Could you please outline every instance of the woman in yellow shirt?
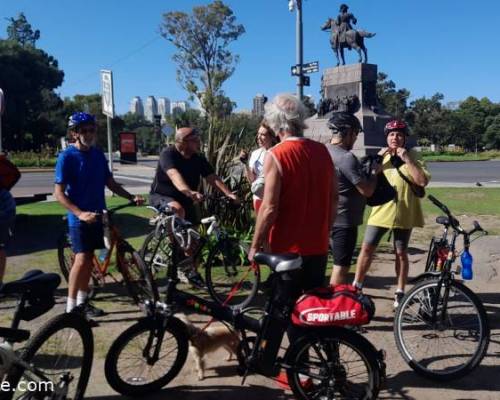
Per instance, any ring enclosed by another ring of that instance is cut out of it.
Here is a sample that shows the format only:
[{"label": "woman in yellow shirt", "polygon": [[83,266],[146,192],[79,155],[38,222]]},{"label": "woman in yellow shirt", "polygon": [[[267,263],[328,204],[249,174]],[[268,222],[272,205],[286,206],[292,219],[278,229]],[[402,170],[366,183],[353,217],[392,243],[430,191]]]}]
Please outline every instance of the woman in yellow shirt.
[{"label": "woman in yellow shirt", "polygon": [[396,258],[395,265],[397,280],[397,289],[395,294],[394,309],[398,306],[403,296],[408,274],[409,265],[407,249],[413,227],[422,227],[424,223],[420,200],[413,191],[410,185],[401,175],[405,176],[408,180],[421,187],[425,187],[429,183],[430,176],[423,162],[418,160],[416,152],[406,150],[405,145],[409,129],[404,121],[394,120],[387,123],[384,130],[387,140],[387,147],[382,149],[378,154],[383,156],[383,171],[388,181],[397,190],[396,198],[382,205],[373,207],[367,225],[360,254],[358,258],[354,286],[361,289],[366,274],[371,264],[375,251],[382,236],[389,230],[393,229],[394,247]]}]

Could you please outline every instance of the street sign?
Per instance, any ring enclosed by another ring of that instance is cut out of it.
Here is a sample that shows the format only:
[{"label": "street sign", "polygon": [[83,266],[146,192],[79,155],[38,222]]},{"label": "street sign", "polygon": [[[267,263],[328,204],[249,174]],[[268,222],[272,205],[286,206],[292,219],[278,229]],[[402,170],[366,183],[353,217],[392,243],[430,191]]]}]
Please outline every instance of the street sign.
[{"label": "street sign", "polygon": [[[307,63],[302,65],[302,72],[303,74],[307,74],[314,73],[319,71],[319,64],[318,60],[313,62]],[[291,66],[291,75],[294,76],[299,76],[299,65],[293,65],[295,66]]]},{"label": "street sign", "polygon": [[161,129],[161,131],[163,134],[163,135],[167,137],[172,135],[173,133],[173,129],[170,125],[166,124],[164,124]]},{"label": "street sign", "polygon": [[308,73],[306,74],[318,72],[319,70],[319,63],[318,61],[314,61],[314,62],[307,63],[302,66],[303,73]]},{"label": "street sign", "polygon": [[102,112],[110,118],[114,118],[114,107],[113,88],[113,84],[112,71],[106,70],[101,70],[102,97]]},{"label": "street sign", "polygon": [[3,90],[0,87],[0,116],[3,115],[5,108],[5,98]]},{"label": "street sign", "polygon": [[302,76],[302,85],[305,86],[310,86],[310,77],[308,76]]}]

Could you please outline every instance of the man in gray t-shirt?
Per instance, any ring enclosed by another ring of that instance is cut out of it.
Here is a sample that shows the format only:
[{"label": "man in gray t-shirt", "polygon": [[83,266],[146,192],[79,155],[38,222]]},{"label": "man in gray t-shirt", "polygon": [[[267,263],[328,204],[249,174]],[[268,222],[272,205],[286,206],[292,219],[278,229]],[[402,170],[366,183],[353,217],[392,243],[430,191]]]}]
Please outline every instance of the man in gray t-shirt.
[{"label": "man in gray t-shirt", "polygon": [[334,265],[330,282],[333,284],[346,283],[347,277],[356,243],[358,226],[362,224],[366,197],[370,197],[373,193],[377,184],[376,174],[381,171],[381,165],[376,165],[373,172],[370,176],[366,176],[361,164],[351,151],[359,133],[362,129],[358,119],[354,115],[343,112],[337,112],[329,119],[328,126],[333,135],[331,143],[326,145],[334,163],[338,180],[338,189],[339,197],[336,217],[331,234],[331,238],[333,251]]}]

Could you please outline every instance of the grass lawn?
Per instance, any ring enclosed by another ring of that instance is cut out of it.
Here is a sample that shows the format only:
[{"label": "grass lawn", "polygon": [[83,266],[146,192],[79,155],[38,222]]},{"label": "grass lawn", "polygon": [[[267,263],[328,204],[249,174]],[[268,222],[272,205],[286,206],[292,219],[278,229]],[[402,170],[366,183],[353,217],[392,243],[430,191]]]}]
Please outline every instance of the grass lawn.
[{"label": "grass lawn", "polygon": [[[66,214],[64,210],[56,201],[23,205],[17,208],[17,214],[15,238],[8,255],[24,257],[13,257],[8,262],[6,281],[13,279],[28,269],[37,268],[49,271],[59,271],[58,267],[56,246],[58,235],[64,230],[64,223],[61,217]],[[476,219],[492,234],[500,234],[500,188],[430,188],[427,192],[432,194],[449,207],[459,220],[464,220],[464,228],[472,227],[471,218]],[[139,249],[145,236],[151,229],[147,220],[153,213],[144,207],[131,207],[120,211],[115,218],[115,222],[126,238],[135,248]],[[425,244],[438,228],[434,221],[436,216],[443,213],[428,200],[424,199],[422,204],[427,223],[424,229],[416,229],[412,239],[412,243]],[[111,197],[107,199],[108,207],[126,203],[122,198]],[[365,225],[361,225],[358,235],[358,246],[361,242],[364,234]],[[380,246],[388,247],[389,245],[384,237]],[[371,209],[367,207],[365,211],[365,223]]]}]

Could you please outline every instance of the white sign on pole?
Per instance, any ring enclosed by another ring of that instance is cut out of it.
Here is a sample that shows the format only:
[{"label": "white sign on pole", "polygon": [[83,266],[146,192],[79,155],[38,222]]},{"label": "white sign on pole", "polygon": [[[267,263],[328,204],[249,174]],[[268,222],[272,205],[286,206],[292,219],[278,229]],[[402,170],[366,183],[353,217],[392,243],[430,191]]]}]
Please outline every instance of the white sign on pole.
[{"label": "white sign on pole", "polygon": [[0,116],[3,115],[5,108],[5,99],[3,90],[0,87]]},{"label": "white sign on pole", "polygon": [[112,71],[106,70],[101,70],[102,97],[102,113],[114,119],[114,108],[113,87],[113,82]]}]

